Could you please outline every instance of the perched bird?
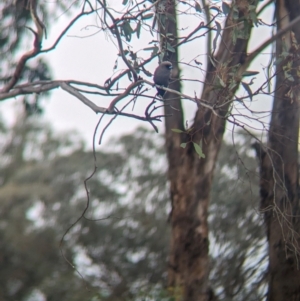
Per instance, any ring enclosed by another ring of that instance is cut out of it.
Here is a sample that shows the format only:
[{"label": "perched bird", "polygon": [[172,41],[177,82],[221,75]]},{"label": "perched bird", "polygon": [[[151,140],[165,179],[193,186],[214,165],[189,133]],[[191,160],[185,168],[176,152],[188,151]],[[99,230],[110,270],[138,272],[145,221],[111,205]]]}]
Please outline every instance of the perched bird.
[{"label": "perched bird", "polygon": [[[164,61],[156,68],[153,79],[155,84],[161,86],[168,87],[169,82],[171,75],[171,71],[173,67],[172,68],[172,63],[168,61]],[[166,91],[162,89],[158,88],[157,87],[157,91],[160,96],[163,97]]]}]

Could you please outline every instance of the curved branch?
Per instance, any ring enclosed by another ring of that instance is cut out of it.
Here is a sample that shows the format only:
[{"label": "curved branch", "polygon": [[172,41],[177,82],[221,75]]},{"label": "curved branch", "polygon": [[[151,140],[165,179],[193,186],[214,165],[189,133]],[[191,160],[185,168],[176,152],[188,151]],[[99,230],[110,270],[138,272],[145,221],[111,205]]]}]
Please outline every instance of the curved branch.
[{"label": "curved branch", "polygon": [[[194,97],[194,98],[180,92],[179,91],[164,87],[164,86],[155,85],[157,87],[160,89],[162,89],[171,93],[178,95],[195,103],[199,106],[201,106],[210,109],[213,113],[215,115],[221,118],[225,118],[224,117],[219,115],[216,110],[217,106],[212,106],[208,104],[205,100]],[[145,80],[142,81],[152,86],[155,86],[152,82]]]},{"label": "curved branch", "polygon": [[[59,87],[61,82],[63,81],[59,80],[56,80],[52,81],[48,80],[46,81],[37,81],[33,83],[28,83],[15,86],[13,89],[8,92],[0,92],[0,101],[11,98],[21,95],[24,95],[34,93],[41,93],[46,92]],[[70,85],[70,84],[95,88],[101,90],[107,91],[106,87],[95,84],[73,80],[64,80],[64,82]],[[107,96],[111,94],[106,94]],[[88,91],[85,92],[88,93]]]},{"label": "curved branch", "polygon": [[[99,3],[107,14],[108,14],[111,19],[113,23],[112,28],[114,28],[116,30],[112,33],[115,33],[117,40],[119,46],[120,54],[123,60],[132,73],[134,80],[137,81],[138,79],[137,73],[136,72],[133,66],[130,64],[125,55],[124,52],[121,36],[118,28],[116,20],[107,8],[108,7],[99,0],[98,1]],[[108,26],[108,27],[111,31],[111,27]]]},{"label": "curved branch", "polygon": [[67,83],[65,82],[61,82],[60,85],[61,88],[76,97],[80,100],[86,105],[92,109],[95,113],[106,113],[106,108],[97,106],[74,88]]},{"label": "curved branch", "polygon": [[[113,85],[121,78],[130,72],[130,70],[126,69],[117,76],[118,77],[113,78],[107,86],[106,89],[109,90],[110,90]],[[159,52],[149,58],[143,61],[142,63],[138,64],[136,68],[138,69],[139,68],[146,65],[146,64],[150,62],[160,54],[162,52]]]},{"label": "curved branch", "polygon": [[106,110],[110,113],[114,112],[114,108],[117,103],[122,99],[127,96],[128,96],[131,91],[131,90],[140,85],[145,81],[141,80],[138,80],[138,81],[131,83],[124,92],[116,97],[110,104],[108,109]]},{"label": "curved branch", "polygon": [[[151,86],[155,86],[153,82],[146,80],[140,78],[137,82],[132,83],[126,88],[124,92],[116,96],[110,103],[109,108],[100,107],[96,105],[81,93],[79,90],[72,86],[73,85],[92,87],[102,90],[107,90],[107,88],[99,85],[90,83],[73,80],[66,80],[44,81],[38,81],[34,83],[28,83],[17,86],[12,90],[8,92],[0,92],[0,101],[19,96],[28,94],[37,93],[37,94],[49,91],[60,87],[61,88],[77,98],[90,108],[96,113],[104,113],[113,115],[116,114],[125,116],[132,117],[142,120],[148,120],[143,118],[142,119],[135,117],[137,116],[125,113],[121,113],[114,109],[117,103],[121,100],[128,96],[133,89],[141,84],[145,83]],[[208,104],[205,100],[194,97],[189,96],[172,89],[157,85],[156,87],[180,96],[193,102],[200,106],[210,109],[216,116],[224,118],[217,113],[218,106],[213,106]],[[107,94],[108,97],[112,95]]]},{"label": "curved branch", "polygon": [[47,82],[42,85],[36,86],[38,85],[24,86],[20,86],[16,87],[12,90],[8,92],[0,92],[0,101],[4,101],[3,100],[15,97],[22,95],[30,94],[35,93],[39,93],[46,92],[59,87],[59,81],[55,81],[51,82]]},{"label": "curved branch", "polygon": [[23,55],[19,61],[11,78],[9,81],[3,88],[0,92],[1,94],[1,92],[5,93],[11,90],[15,85],[21,76],[23,70],[28,59],[29,59],[36,56],[40,51],[41,46],[39,34],[30,28],[26,27],[33,33],[35,37],[33,45],[33,49]]},{"label": "curved branch", "polygon": [[66,33],[73,25],[75,22],[83,16],[91,14],[95,12],[95,10],[93,10],[89,12],[83,12],[76,16],[68,25],[60,34],[52,46],[46,49],[41,50],[40,53],[43,53],[48,52],[56,48],[56,47],[62,38]]},{"label": "curved branch", "polygon": [[279,38],[283,35],[288,31],[290,30],[296,25],[300,22],[300,16],[299,16],[296,18],[291,22],[284,28],[280,30],[274,35],[262,44],[255,50],[250,54],[247,57],[244,64],[242,66],[239,70],[238,75],[239,79],[249,66],[252,61],[268,46]]}]

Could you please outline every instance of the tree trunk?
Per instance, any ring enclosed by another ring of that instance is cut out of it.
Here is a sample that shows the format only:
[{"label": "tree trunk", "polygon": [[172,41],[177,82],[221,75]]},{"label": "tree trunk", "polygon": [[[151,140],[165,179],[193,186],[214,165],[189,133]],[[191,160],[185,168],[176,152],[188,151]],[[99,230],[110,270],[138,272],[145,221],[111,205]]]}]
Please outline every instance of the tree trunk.
[{"label": "tree trunk", "polygon": [[[300,29],[299,25],[293,28],[294,33],[288,32],[276,42],[276,58],[284,60],[277,67],[276,86],[269,132],[268,148],[261,152],[261,208],[264,213],[269,251],[269,278],[268,301],[300,300],[299,241],[299,216],[300,212],[298,191],[298,146],[299,124],[299,83],[299,63],[300,55],[297,44],[300,40]],[[276,6],[277,29],[280,30],[300,14],[300,2],[293,0],[277,0]],[[284,51],[288,51],[289,56],[282,56]]]},{"label": "tree trunk", "polygon": [[[252,26],[249,11],[249,4],[254,4],[250,0],[245,4],[245,0],[235,0],[232,5],[239,12],[238,16],[233,17],[233,12],[227,17],[226,28],[221,36],[222,41],[216,56],[214,65],[209,61],[205,83],[201,99],[205,100],[211,105],[225,104],[223,107],[215,110],[216,114],[200,105],[196,113],[194,123],[190,132],[180,134],[172,132],[172,128],[184,130],[183,114],[181,104],[181,99],[177,96],[167,92],[165,100],[173,106],[166,107],[165,113],[173,115],[166,118],[166,146],[169,165],[169,175],[172,210],[170,217],[172,231],[169,264],[168,282],[169,290],[177,300],[194,301],[202,301],[213,300],[213,293],[209,286],[208,278],[209,272],[208,210],[209,199],[215,165],[220,148],[225,127],[226,117],[233,96],[239,85],[240,79],[235,77],[236,72],[244,62],[249,38]],[[173,81],[169,87],[176,90],[180,89],[177,49],[173,53],[167,50],[166,44],[175,45],[177,34],[175,7],[175,1],[165,1],[168,14],[172,16],[163,27],[159,25],[162,50],[165,51],[164,59],[172,62],[174,66],[173,78],[178,79]],[[244,28],[244,39],[237,38],[235,42],[234,36],[237,29],[237,23],[245,19],[249,21],[250,26]],[[198,156],[191,141],[198,144],[202,140],[202,147],[205,159]],[[180,147],[181,143],[189,142],[185,148]]]}]

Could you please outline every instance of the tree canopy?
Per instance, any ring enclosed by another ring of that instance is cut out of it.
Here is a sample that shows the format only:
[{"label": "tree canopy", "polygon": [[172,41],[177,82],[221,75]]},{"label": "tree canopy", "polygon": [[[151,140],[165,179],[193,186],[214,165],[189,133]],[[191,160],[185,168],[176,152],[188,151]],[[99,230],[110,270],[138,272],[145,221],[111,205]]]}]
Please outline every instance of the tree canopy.
[{"label": "tree canopy", "polygon": [[[111,300],[137,299],[146,296],[153,298],[167,298],[166,270],[170,230],[167,221],[170,209],[167,185],[165,179],[167,166],[162,137],[141,128],[131,135],[121,136],[112,140],[105,151],[97,153],[97,174],[87,183],[90,194],[90,203],[84,216],[61,241],[67,229],[82,213],[88,202],[83,183],[93,168],[92,152],[84,150],[84,145],[76,133],[65,133],[60,136],[54,134],[47,124],[36,118],[30,118],[23,121],[21,117],[19,122],[9,129],[2,124],[4,142],[1,149],[2,158],[0,199],[1,225],[1,300],[32,300],[40,296],[46,300],[66,299],[71,300],[88,300],[92,297]],[[223,300],[253,300],[260,292],[260,287],[254,285],[263,275],[261,270],[254,272],[250,258],[264,257],[262,250],[263,240],[262,226],[253,208],[257,207],[257,181],[251,168],[246,175],[244,169],[238,170],[234,148],[242,153],[244,164],[253,167],[254,155],[242,151],[247,144],[238,144],[234,147],[224,144],[217,170],[218,175],[215,179],[210,214],[211,235],[212,281],[216,285]],[[238,288],[248,282],[253,282],[252,290]],[[253,186],[252,191],[248,188],[250,178]],[[75,271],[67,262],[75,266]],[[230,220],[227,216],[236,218]]]},{"label": "tree canopy", "polygon": [[[56,281],[78,288],[78,293],[60,286],[58,294],[66,298],[80,298],[84,284],[80,276],[87,282],[88,298],[143,298],[137,293],[154,294],[152,298],[167,296],[176,300],[192,301],[227,300],[255,300],[265,298],[269,301],[300,299],[298,258],[299,254],[299,185],[298,177],[299,101],[299,4],[292,0],[276,1],[234,0],[229,3],[218,1],[177,1],[171,0],[110,2],[103,0],[51,4],[36,0],[17,0],[1,3],[0,46],[0,101],[15,98],[24,105],[25,112],[12,128],[1,127],[3,138],[2,190],[4,255],[14,251],[18,255],[2,261],[7,273],[13,272],[3,290],[4,298],[34,298],[34,294],[51,298]],[[48,127],[34,120],[34,114],[44,111],[38,99],[49,96],[53,89],[60,89],[100,116],[94,132],[92,151],[86,151],[77,137],[56,137]],[[77,39],[87,40],[93,36],[106,37],[97,59],[89,59],[87,42],[80,44],[86,52],[73,60],[75,66],[86,57],[94,65],[109,58],[107,45],[115,45],[117,52],[112,68],[100,67],[102,80],[84,80],[77,74],[68,79],[51,77],[51,64],[46,55],[55,51],[73,28]],[[121,116],[128,121],[134,119],[145,122],[158,132],[158,122],[165,122],[164,143],[159,135],[140,129],[111,143],[104,151],[96,151],[96,145],[116,118]],[[153,85],[151,64],[155,61],[169,61],[173,68],[168,87]],[[68,12],[70,18],[61,31],[51,33],[53,42],[45,48],[45,38],[58,16]],[[251,65],[257,57],[266,55],[264,51],[269,45],[275,45],[268,55],[269,61],[254,70]],[[275,31],[253,46],[254,31],[259,33],[266,26]],[[261,14],[272,6],[276,22],[268,24]],[[30,241],[34,244],[41,242],[39,257],[21,252],[31,249]],[[38,273],[38,258],[50,258],[41,269],[49,272],[45,278]],[[272,110],[263,110],[265,96],[274,101]],[[53,246],[57,240],[61,240],[61,258]],[[231,131],[231,142],[223,137],[226,131]],[[76,27],[80,23],[82,30],[85,36],[79,36]],[[265,239],[262,230],[261,212],[265,223]],[[159,97],[153,88],[163,89]],[[255,163],[254,149],[258,160],[258,168]],[[11,225],[7,218],[18,220]],[[187,111],[187,101],[193,105]],[[258,207],[258,190],[261,201]],[[262,104],[255,109],[255,102]]]}]

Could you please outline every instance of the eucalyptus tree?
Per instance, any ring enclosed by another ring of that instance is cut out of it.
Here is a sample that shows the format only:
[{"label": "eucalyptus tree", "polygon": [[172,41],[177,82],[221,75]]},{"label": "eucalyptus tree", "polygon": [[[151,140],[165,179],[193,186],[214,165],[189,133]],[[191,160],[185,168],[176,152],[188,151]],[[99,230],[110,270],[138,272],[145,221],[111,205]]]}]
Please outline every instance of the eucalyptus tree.
[{"label": "eucalyptus tree", "polygon": [[[6,75],[2,78],[1,101],[16,97],[25,103],[26,110],[31,112],[32,104],[37,107],[36,97],[58,88],[73,96],[100,116],[99,123],[104,128],[99,141],[107,128],[118,116],[147,122],[158,132],[157,122],[165,120],[165,136],[172,211],[170,216],[171,238],[168,271],[168,288],[175,298],[192,301],[210,300],[216,294],[210,282],[208,213],[214,174],[226,127],[231,131],[234,142],[235,128],[241,128],[257,142],[256,148],[263,159],[261,165],[262,209],[265,213],[270,253],[269,300],[282,295],[276,293],[277,283],[282,283],[281,291],[287,299],[299,298],[297,261],[298,251],[298,193],[297,147],[298,143],[297,52],[298,46],[297,25],[300,19],[298,4],[293,1],[282,1],[234,0],[229,4],[225,2],[160,0],[156,1],[131,1],[125,0],[121,3],[113,3],[101,0],[76,2],[72,3],[70,21],[61,32],[56,32],[53,44],[47,48],[43,46],[45,29],[51,26],[46,13],[50,16],[46,4],[36,0],[27,0],[1,4],[11,12],[7,18],[17,29],[17,35],[9,35],[11,27],[5,22],[3,44],[8,52],[10,46],[19,52],[10,56],[9,67],[5,66],[6,56],[1,57]],[[45,66],[39,63],[39,56],[47,57],[47,53],[54,51],[79,20],[87,20],[84,28],[93,29],[93,34],[105,34],[107,43],[113,42],[118,51],[113,70],[102,70],[107,76],[103,83],[81,81],[75,77],[68,80],[50,79]],[[166,91],[163,102],[152,92],[151,62],[168,60],[174,65],[169,87],[156,87]],[[275,8],[276,22],[278,30],[253,48],[250,39],[256,27],[260,29],[267,25],[260,15],[273,4]],[[276,60],[271,53],[271,62],[267,67],[266,78],[254,88],[255,77],[263,73],[265,69],[251,70],[249,66],[267,47],[276,42]],[[261,114],[270,114],[260,109],[254,110],[250,105],[265,95],[275,98],[270,127],[261,118]],[[261,132],[251,133],[251,121],[260,124],[259,129],[269,134],[269,145],[264,149]],[[193,121],[190,126],[186,122],[183,108],[188,100],[193,103]],[[180,71],[184,66],[199,73],[192,78],[182,78]],[[21,44],[25,29],[33,35],[25,50]],[[181,87],[195,81],[197,91],[182,91]],[[33,73],[27,70],[34,63],[42,73]],[[195,49],[199,49],[194,57],[186,59],[185,55]],[[107,125],[103,124],[103,116],[112,118]],[[272,92],[272,82],[276,76],[276,90]],[[177,20],[186,22],[190,26],[177,25]],[[292,251],[284,257],[286,247]],[[137,102],[142,112],[134,109]],[[199,72],[204,72],[206,76],[200,77]],[[283,279],[286,269],[289,276]],[[206,57],[205,62],[200,61],[200,57]],[[276,212],[275,219],[272,218],[272,212]],[[283,145],[280,137],[285,137]],[[41,17],[44,11],[46,20]]]},{"label": "eucalyptus tree", "polygon": [[[28,117],[21,119],[11,128],[2,124],[0,208],[1,223],[0,234],[1,239],[0,286],[0,300],[53,300],[62,299],[75,300],[138,300],[142,298],[170,300],[167,283],[167,274],[170,228],[167,221],[170,215],[170,203],[166,181],[167,161],[163,145],[163,137],[151,131],[140,128],[133,134],[113,138],[104,150],[97,152],[97,170],[94,177],[87,182],[90,199],[86,193],[84,182],[93,171],[92,151],[86,151],[80,137],[74,133],[54,134],[51,128],[39,119]],[[235,145],[223,144],[213,186],[213,200],[210,208],[211,248],[211,271],[210,280],[214,285],[218,299],[229,300],[256,300],[263,295],[266,283],[265,269],[253,266],[254,262],[262,266],[266,261],[262,224],[253,208],[257,205],[258,185],[255,175],[255,157],[244,150],[250,147],[251,139],[242,135],[243,142]],[[237,170],[235,150],[241,154],[243,164]],[[253,189],[248,189],[250,179]]]}]

